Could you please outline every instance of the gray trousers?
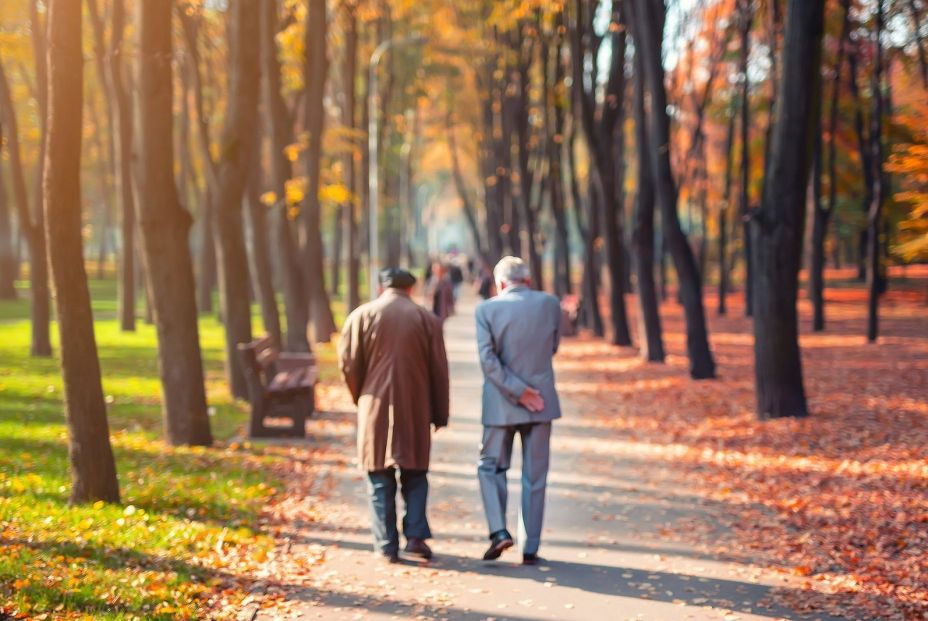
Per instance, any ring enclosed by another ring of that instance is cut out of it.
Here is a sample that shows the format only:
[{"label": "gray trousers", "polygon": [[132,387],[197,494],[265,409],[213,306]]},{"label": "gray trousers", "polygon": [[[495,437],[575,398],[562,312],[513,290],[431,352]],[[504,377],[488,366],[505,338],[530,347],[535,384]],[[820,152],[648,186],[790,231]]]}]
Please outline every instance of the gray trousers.
[{"label": "gray trousers", "polygon": [[536,554],[539,547],[543,521],[547,477],[549,465],[551,422],[510,426],[484,426],[478,469],[479,484],[490,533],[506,529],[507,475],[511,460],[513,442],[516,432],[520,435],[522,450],[522,493],[518,537],[522,553]]}]

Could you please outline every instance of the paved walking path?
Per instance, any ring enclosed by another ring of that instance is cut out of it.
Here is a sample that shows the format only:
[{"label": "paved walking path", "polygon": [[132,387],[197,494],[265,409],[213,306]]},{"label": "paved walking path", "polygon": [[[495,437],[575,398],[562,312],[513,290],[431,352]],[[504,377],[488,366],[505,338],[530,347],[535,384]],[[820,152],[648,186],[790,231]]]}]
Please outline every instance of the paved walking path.
[{"label": "paved walking path", "polygon": [[[322,560],[309,568],[302,584],[283,585],[286,603],[279,611],[261,611],[256,619],[296,618],[319,619],[587,620],[690,619],[754,620],[802,617],[788,611],[764,608],[760,603],[774,586],[784,586],[782,575],[768,575],[748,563],[714,558],[707,550],[672,543],[666,535],[672,525],[704,517],[705,510],[660,459],[632,458],[617,449],[619,440],[584,425],[584,415],[565,400],[565,418],[555,422],[546,521],[540,554],[548,561],[541,567],[522,567],[520,553],[511,549],[496,563],[478,561],[488,541],[477,489],[475,470],[480,430],[480,390],[482,381],[474,339],[473,302],[466,299],[446,327],[446,340],[451,362],[452,392],[452,424],[435,437],[431,472],[430,521],[436,538],[431,542],[437,558],[427,564],[383,565],[372,557],[363,479],[354,467],[354,430],[351,412],[325,414],[318,426],[329,431],[322,437],[309,421],[314,441],[337,449],[314,486],[323,499],[311,498],[314,520],[294,519],[290,555]],[[516,458],[510,477],[510,529],[515,533],[520,464]]]}]

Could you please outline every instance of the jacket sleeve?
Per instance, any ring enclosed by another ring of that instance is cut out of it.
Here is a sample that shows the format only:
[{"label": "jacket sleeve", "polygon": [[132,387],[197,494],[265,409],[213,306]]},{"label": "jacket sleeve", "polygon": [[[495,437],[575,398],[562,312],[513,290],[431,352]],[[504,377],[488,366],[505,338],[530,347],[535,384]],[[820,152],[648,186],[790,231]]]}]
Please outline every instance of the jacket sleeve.
[{"label": "jacket sleeve", "polygon": [[448,426],[450,411],[450,392],[449,367],[444,340],[442,322],[429,313],[427,319],[431,325],[430,355],[429,368],[431,400],[431,422],[438,428]]},{"label": "jacket sleeve", "polygon": [[338,354],[341,372],[351,394],[353,401],[356,405],[360,398],[366,375],[366,361],[364,356],[362,327],[363,319],[358,313],[353,313],[346,319],[338,345]]},{"label": "jacket sleeve", "polygon": [[528,385],[506,368],[499,356],[496,342],[490,325],[483,311],[479,306],[476,313],[478,350],[482,369],[485,376],[492,384],[496,386],[502,395],[513,404],[517,404]]}]

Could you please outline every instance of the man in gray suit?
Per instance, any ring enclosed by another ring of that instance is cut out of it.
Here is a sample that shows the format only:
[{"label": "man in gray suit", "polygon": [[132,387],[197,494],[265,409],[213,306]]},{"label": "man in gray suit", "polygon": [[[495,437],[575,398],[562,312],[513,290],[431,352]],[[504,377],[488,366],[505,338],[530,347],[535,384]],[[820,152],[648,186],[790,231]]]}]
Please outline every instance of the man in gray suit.
[{"label": "man in gray suit", "polygon": [[494,560],[515,543],[506,527],[507,475],[515,433],[520,435],[522,450],[522,496],[519,530],[519,540],[524,564],[537,564],[543,518],[548,467],[551,421],[561,416],[552,363],[559,344],[560,306],[556,298],[530,288],[530,271],[520,258],[505,257],[495,267],[494,276],[500,295],[481,303],[476,312],[479,356],[485,379],[482,400],[482,423],[484,428],[478,470],[479,485],[489,527],[491,544],[483,560]]}]

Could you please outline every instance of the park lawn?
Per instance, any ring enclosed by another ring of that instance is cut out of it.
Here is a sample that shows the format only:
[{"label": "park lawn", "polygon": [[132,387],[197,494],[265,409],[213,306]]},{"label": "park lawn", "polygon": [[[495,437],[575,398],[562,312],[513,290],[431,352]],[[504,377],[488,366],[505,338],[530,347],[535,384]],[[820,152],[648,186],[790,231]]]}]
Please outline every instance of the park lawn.
[{"label": "park lawn", "polygon": [[[272,449],[229,440],[242,430],[247,417],[246,407],[229,398],[222,370],[222,327],[213,316],[202,316],[200,325],[212,426],[218,445],[213,448],[174,448],[162,442],[155,329],[140,320],[136,334],[120,333],[115,320],[115,282],[91,281],[100,359],[123,505],[68,506],[69,484],[66,429],[62,405],[62,384],[57,360],[29,357],[28,305],[22,301],[0,303],[0,614],[37,618],[148,619],[195,619],[232,606],[246,594],[248,572],[265,559],[274,539],[261,528],[260,512],[283,486],[279,473],[287,460]],[[329,348],[317,352],[327,375],[331,375],[333,351]]]}]

